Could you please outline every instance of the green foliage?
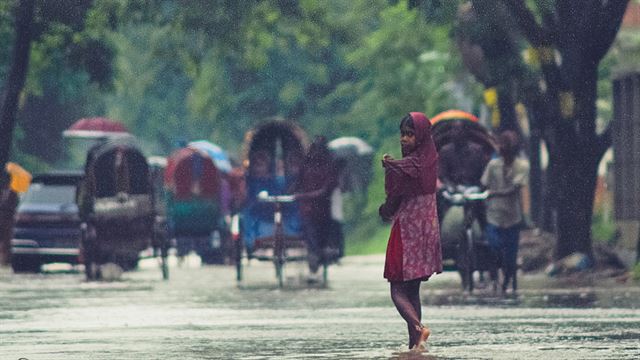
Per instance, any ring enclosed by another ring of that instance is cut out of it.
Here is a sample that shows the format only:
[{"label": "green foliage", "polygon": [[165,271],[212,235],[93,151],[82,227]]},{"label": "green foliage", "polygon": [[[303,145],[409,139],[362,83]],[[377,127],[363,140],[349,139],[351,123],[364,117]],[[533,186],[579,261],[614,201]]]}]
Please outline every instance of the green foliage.
[{"label": "green foliage", "polygon": [[[398,121],[408,111],[422,111],[431,116],[443,110],[477,99],[477,91],[469,83],[450,40],[454,7],[451,1],[419,5],[430,10],[428,17],[404,0],[391,5],[387,0],[268,0],[264,1],[206,0],[187,1],[95,0],[90,8],[76,8],[83,16],[68,14],[73,21],[69,21],[54,3],[51,14],[40,14],[40,35],[32,50],[31,65],[21,120],[20,153],[32,153],[52,164],[62,151],[59,133],[78,118],[88,116],[107,116],[121,121],[148,146],[147,153],[168,154],[179,140],[209,139],[234,152],[238,151],[245,132],[266,117],[279,116],[298,121],[309,135],[323,134],[331,139],[340,136],[360,136],[376,147],[374,179],[366,195],[347,198],[348,249],[350,253],[384,251],[389,227],[381,223],[376,210],[384,198],[383,175],[379,160],[384,152],[400,157]],[[11,26],[2,21],[0,29],[0,44],[10,44]],[[5,11],[11,0],[0,0],[0,18],[11,20],[11,14]],[[0,52],[0,75],[8,61],[7,50]],[[47,154],[37,151],[36,145],[47,143]],[[48,125],[41,118],[46,112]]]},{"label": "green foliage", "polygon": [[362,80],[355,84],[354,89],[359,95],[355,100],[350,111],[344,116],[337,118],[338,126],[350,132],[371,140],[378,146],[388,137],[397,135],[397,122],[408,111],[423,111],[429,116],[454,105],[448,86],[452,75],[458,73],[459,62],[450,60],[450,44],[448,40],[449,27],[431,27],[420,18],[416,10],[407,10],[406,3],[402,2],[397,5],[385,9],[379,13],[379,26],[364,38],[362,46],[347,55],[347,60],[355,66],[362,74]]},{"label": "green foliage", "polygon": [[636,263],[632,271],[632,276],[635,281],[640,281],[640,262],[639,262],[637,263]]},{"label": "green foliage", "polygon": [[0,78],[5,80],[10,60],[10,56],[11,52],[9,51],[12,47],[13,41],[13,20],[11,12],[11,2],[7,1],[0,1],[0,48],[5,50],[0,52]]},{"label": "green foliage", "polygon": [[116,49],[114,89],[111,94],[105,94],[106,116],[125,122],[131,132],[147,140],[156,142],[155,146],[167,152],[176,140],[183,138],[188,139],[196,134],[208,134],[207,129],[198,124],[197,119],[189,119],[186,105],[188,93],[192,86],[192,81],[184,70],[185,58],[180,56],[180,51],[186,44],[185,34],[173,31],[172,27],[167,25],[160,27],[147,24],[127,25],[108,37]]},{"label": "green foliage", "polygon": [[[96,108],[91,104],[96,101],[94,84],[107,90],[111,79],[111,50],[100,40],[98,31],[85,24],[84,18],[92,4],[89,0],[38,1],[32,26],[33,35],[27,79],[22,95],[17,125],[16,150],[19,157],[27,154],[49,164],[56,162],[62,154],[61,132],[74,120],[83,115],[87,109]],[[13,10],[16,1],[0,1],[0,17],[3,21],[0,27],[0,46],[0,73],[4,79],[11,59]]]},{"label": "green foliage", "polygon": [[593,240],[597,242],[604,243],[608,245],[615,245],[618,239],[617,236],[617,230],[615,224],[611,218],[606,218],[602,212],[596,212],[593,217],[591,228],[592,236]]}]

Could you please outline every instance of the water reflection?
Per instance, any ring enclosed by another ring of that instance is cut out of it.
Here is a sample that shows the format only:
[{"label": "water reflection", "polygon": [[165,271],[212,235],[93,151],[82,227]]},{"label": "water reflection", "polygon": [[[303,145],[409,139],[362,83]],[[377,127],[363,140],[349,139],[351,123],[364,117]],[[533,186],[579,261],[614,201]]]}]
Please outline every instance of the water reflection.
[{"label": "water reflection", "polygon": [[522,279],[523,288],[518,297],[508,298],[494,296],[482,288],[472,296],[462,296],[456,274],[444,274],[423,286],[424,320],[433,332],[427,354],[406,351],[406,326],[391,304],[388,285],[381,277],[381,261],[362,262],[346,259],[343,265],[331,268],[329,286],[325,288],[307,286],[301,279],[299,269],[289,268],[285,289],[278,289],[270,264],[253,265],[247,268],[247,278],[240,288],[236,285],[234,268],[221,266],[172,268],[172,278],[167,283],[161,280],[156,267],[124,274],[120,282],[85,282],[82,273],[31,275],[0,274],[0,338],[0,358],[61,359],[301,359],[496,359],[531,358],[576,359],[597,358],[640,359],[638,345],[640,338],[640,288],[630,286],[611,288],[527,288],[528,279]]}]

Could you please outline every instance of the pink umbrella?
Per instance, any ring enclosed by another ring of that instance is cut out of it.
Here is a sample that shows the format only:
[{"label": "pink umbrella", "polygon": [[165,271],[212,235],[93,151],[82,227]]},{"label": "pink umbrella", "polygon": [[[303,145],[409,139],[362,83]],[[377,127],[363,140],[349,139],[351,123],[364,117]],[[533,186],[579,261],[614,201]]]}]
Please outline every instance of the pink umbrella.
[{"label": "pink umbrella", "polygon": [[103,117],[95,117],[91,118],[83,118],[78,120],[68,129],[63,132],[64,137],[77,137],[90,138],[114,136],[128,134],[128,131],[124,125],[120,122]]}]

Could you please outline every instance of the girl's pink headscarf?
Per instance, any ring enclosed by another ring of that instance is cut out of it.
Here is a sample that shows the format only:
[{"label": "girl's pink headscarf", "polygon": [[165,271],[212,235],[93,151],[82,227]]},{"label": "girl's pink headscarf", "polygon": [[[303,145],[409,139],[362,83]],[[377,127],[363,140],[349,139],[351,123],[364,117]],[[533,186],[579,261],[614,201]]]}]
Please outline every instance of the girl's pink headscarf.
[{"label": "girl's pink headscarf", "polygon": [[399,160],[389,160],[384,162],[385,168],[385,191],[388,196],[414,195],[434,193],[436,189],[438,154],[433,140],[431,134],[431,124],[427,117],[422,113],[418,112],[411,112],[410,115],[413,121],[416,140],[416,145],[413,151],[407,154],[403,153],[403,158]]}]

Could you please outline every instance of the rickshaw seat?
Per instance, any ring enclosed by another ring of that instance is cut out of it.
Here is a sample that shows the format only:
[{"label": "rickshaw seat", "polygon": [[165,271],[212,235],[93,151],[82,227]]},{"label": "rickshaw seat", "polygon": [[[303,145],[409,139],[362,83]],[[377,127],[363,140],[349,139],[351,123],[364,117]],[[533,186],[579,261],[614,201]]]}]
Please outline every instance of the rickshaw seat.
[{"label": "rickshaw seat", "polygon": [[[283,244],[285,248],[305,248],[306,246],[303,238],[298,236],[294,236],[284,235],[284,244]],[[275,236],[269,236],[256,239],[254,245],[254,249],[265,248],[271,248],[275,247]]]},{"label": "rickshaw seat", "polygon": [[108,221],[122,219],[130,219],[144,217],[154,213],[153,204],[151,196],[147,194],[125,194],[120,196],[96,198],[94,204],[93,214],[95,219]]},{"label": "rickshaw seat", "polygon": [[[306,243],[302,237],[285,235],[284,240],[285,256],[288,261],[298,261],[306,259]],[[273,251],[275,248],[275,237],[272,236],[257,238],[255,241],[252,254],[249,256],[260,260],[271,260],[273,257]]]}]

